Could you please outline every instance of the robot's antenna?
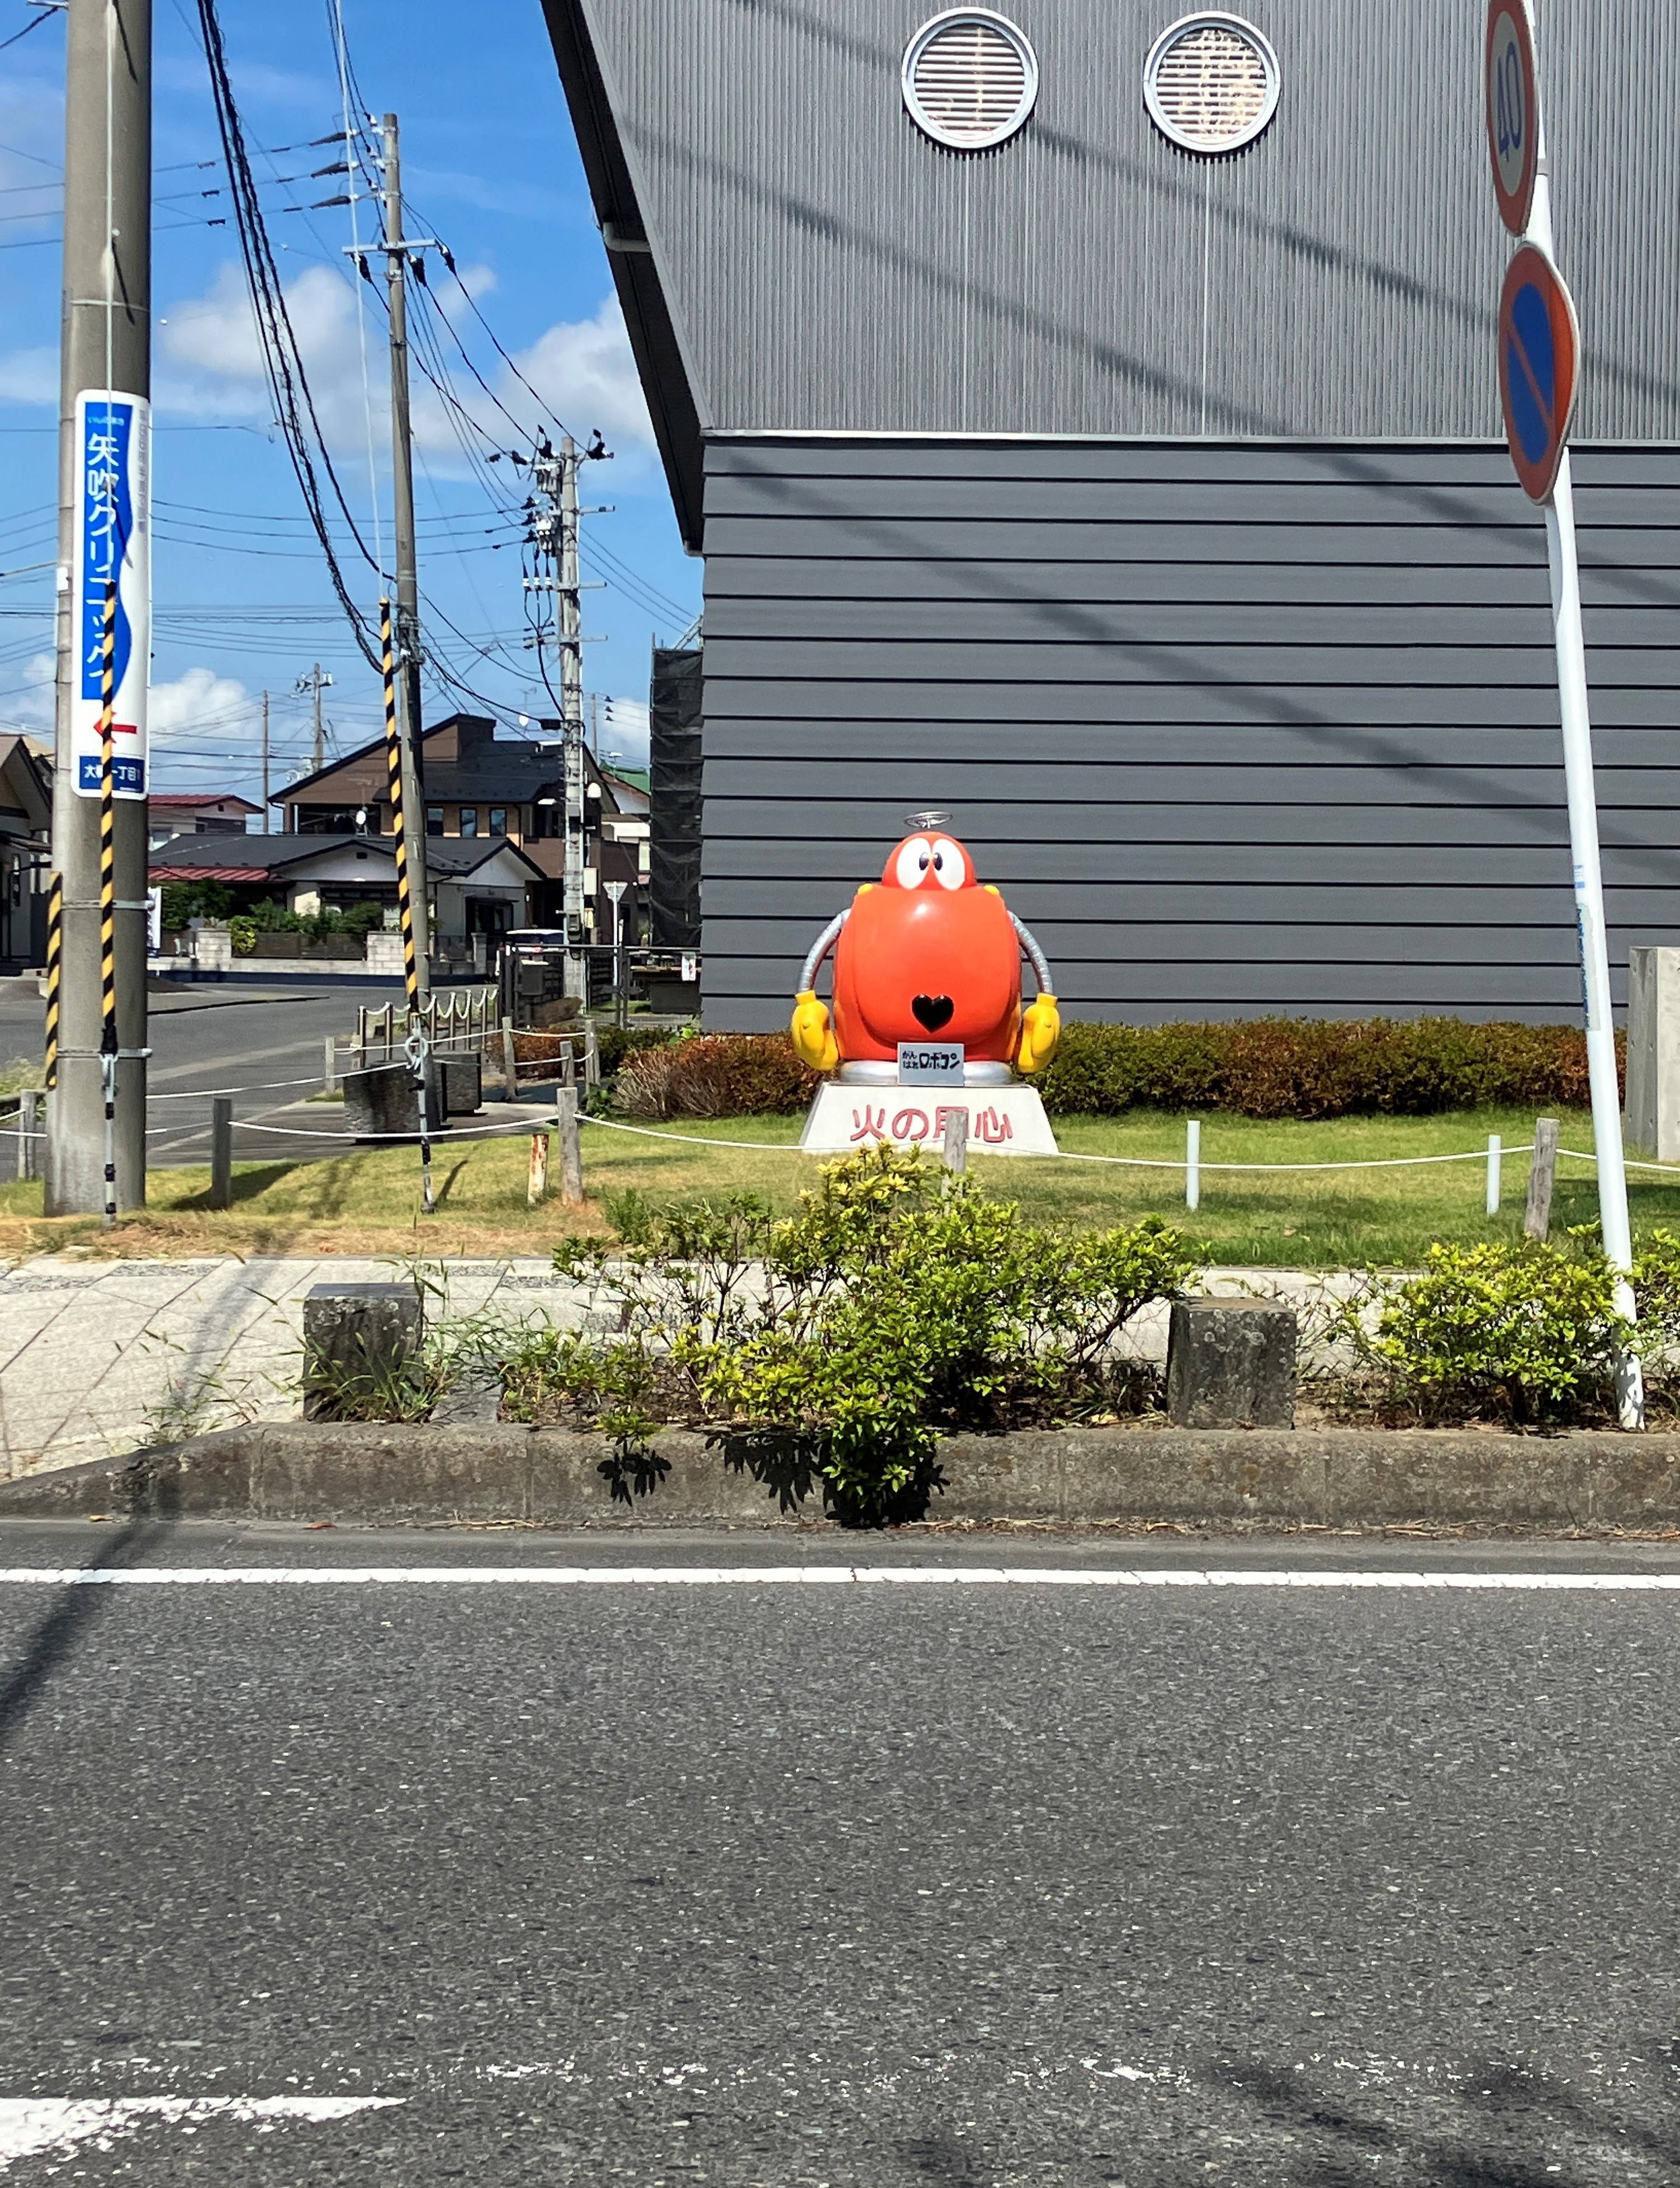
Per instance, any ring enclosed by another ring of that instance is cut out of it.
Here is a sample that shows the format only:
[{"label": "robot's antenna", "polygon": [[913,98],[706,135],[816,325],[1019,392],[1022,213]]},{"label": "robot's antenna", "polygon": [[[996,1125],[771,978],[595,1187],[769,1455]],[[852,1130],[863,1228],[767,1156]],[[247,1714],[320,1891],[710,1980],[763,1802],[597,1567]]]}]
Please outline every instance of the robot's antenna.
[{"label": "robot's antenna", "polygon": [[922,811],[905,815],[907,825],[914,831],[929,831],[949,825],[952,816],[950,813],[942,811]]}]

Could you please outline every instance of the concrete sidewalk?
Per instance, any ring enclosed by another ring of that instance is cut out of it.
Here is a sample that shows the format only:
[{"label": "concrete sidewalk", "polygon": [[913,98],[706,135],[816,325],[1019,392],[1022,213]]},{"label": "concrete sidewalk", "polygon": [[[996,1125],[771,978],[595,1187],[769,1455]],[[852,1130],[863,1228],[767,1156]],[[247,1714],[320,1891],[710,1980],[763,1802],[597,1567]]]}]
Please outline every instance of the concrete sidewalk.
[{"label": "concrete sidewalk", "polygon": [[[140,1446],[249,1421],[298,1418],[303,1297],[314,1284],[392,1281],[405,1272],[391,1260],[301,1259],[96,1261],[46,1255],[0,1274],[0,1480],[38,1468],[127,1454]],[[478,1312],[488,1305],[513,1319],[541,1318],[562,1326],[579,1327],[590,1306],[585,1289],[555,1277],[547,1258],[516,1258],[500,1262],[455,1260],[425,1265],[447,1288],[446,1301],[427,1301],[429,1319]],[[1290,1271],[1212,1270],[1203,1289],[1221,1294],[1254,1291],[1296,1302],[1353,1281]],[[1168,1314],[1164,1307],[1146,1310],[1128,1331],[1124,1349],[1139,1357],[1164,1360]]]},{"label": "concrete sidewalk", "polygon": [[[391,1281],[404,1272],[390,1260],[305,1259],[87,1261],[49,1255],[0,1274],[0,1479],[48,1465],[123,1454],[148,1441],[252,1419],[287,1419],[298,1416],[303,1296],[316,1283]],[[476,1312],[493,1299],[512,1317],[576,1319],[583,1305],[577,1288],[555,1277],[546,1258],[449,1264],[446,1270],[449,1314]]]}]

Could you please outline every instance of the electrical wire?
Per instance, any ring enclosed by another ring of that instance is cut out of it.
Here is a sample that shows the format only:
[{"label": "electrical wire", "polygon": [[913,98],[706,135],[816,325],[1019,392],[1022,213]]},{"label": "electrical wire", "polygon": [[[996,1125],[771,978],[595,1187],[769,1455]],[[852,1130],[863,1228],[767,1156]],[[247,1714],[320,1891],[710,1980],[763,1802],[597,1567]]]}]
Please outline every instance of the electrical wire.
[{"label": "electrical wire", "polygon": [[5,50],[29,35],[48,20],[50,14],[58,11],[53,9],[43,8],[20,30],[0,42],[0,51]]},{"label": "electrical wire", "polygon": [[356,545],[376,575],[380,566],[361,537],[326,448],[257,195],[227,63],[216,0],[197,0],[217,119],[265,369],[288,451],[334,587],[364,658],[376,670],[381,660],[365,617],[351,595],[332,539],[316,467],[317,454]]}]

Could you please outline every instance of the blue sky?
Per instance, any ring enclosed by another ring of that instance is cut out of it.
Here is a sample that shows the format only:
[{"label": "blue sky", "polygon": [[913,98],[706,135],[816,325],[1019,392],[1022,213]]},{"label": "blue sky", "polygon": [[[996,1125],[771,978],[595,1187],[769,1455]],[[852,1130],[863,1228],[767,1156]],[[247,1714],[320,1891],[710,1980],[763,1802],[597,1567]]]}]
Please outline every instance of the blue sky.
[{"label": "blue sky", "polygon": [[[671,641],[700,608],[700,567],[679,546],[537,0],[342,0],[347,49],[369,105],[399,113],[410,229],[447,242],[482,318],[548,410],[583,437],[598,426],[616,456],[584,471],[585,500],[614,508],[585,523],[585,623],[584,689],[602,702],[601,747],[644,759],[649,645]],[[336,606],[264,392],[234,230],[222,171],[194,0],[155,0],[153,781],[157,788],[257,792],[258,693],[270,691],[276,785],[307,762],[309,703],[293,687],[319,662],[335,680],[325,699],[333,750],[378,732],[381,695]],[[307,145],[342,126],[330,3],[221,0],[223,32],[251,146],[274,149],[253,160],[309,377],[335,463],[359,520],[390,529],[384,313],[348,272],[351,210],[307,208],[344,184],[310,172],[342,156],[335,145]],[[51,734],[51,572],[53,555],[64,25],[54,16],[0,59],[0,726]],[[457,675],[508,714],[554,713],[525,646],[516,469],[492,449],[528,448],[539,409],[436,258],[418,341],[471,423],[414,374],[417,501],[422,590],[437,606],[426,633]],[[31,20],[24,0],[0,0],[0,38]],[[428,691],[429,721],[458,702]],[[353,212],[367,238],[374,209]]]}]

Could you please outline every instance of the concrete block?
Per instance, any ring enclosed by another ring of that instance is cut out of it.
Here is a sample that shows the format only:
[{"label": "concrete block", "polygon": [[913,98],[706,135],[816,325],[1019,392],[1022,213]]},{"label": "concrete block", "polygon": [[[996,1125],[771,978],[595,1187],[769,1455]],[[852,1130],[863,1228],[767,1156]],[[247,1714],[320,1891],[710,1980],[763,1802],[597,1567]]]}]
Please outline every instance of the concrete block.
[{"label": "concrete block", "polygon": [[424,1302],[417,1286],[399,1282],[316,1285],[304,1296],[304,1416],[310,1420],[336,1418],[334,1390],[347,1380],[375,1386],[381,1378],[396,1375],[418,1355],[424,1335]]},{"label": "concrete block", "polygon": [[465,1116],[476,1114],[482,1106],[482,1057],[476,1052],[466,1055],[445,1057],[442,1061],[444,1107],[448,1116]]},{"label": "concrete block", "polygon": [[1661,1163],[1680,1161],[1680,947],[1636,946],[1630,950],[1629,994],[1625,1134],[1630,1148]]},{"label": "concrete block", "polygon": [[[414,1075],[406,1063],[392,1063],[345,1074],[343,1082],[347,1131],[353,1136],[417,1135],[420,1130],[418,1091]],[[431,1132],[441,1132],[447,1122],[444,1070],[441,1060],[434,1055],[428,1062],[427,1091],[427,1124]]]},{"label": "concrete block", "polygon": [[1172,1425],[1183,1428],[1293,1427],[1296,1385],[1297,1318],[1294,1310],[1266,1300],[1203,1299],[1175,1302],[1171,1311],[1168,1355],[1168,1416]]},{"label": "concrete block", "polygon": [[405,973],[405,952],[402,933],[396,930],[375,930],[368,934],[365,944],[364,967],[369,975],[402,978]]}]

